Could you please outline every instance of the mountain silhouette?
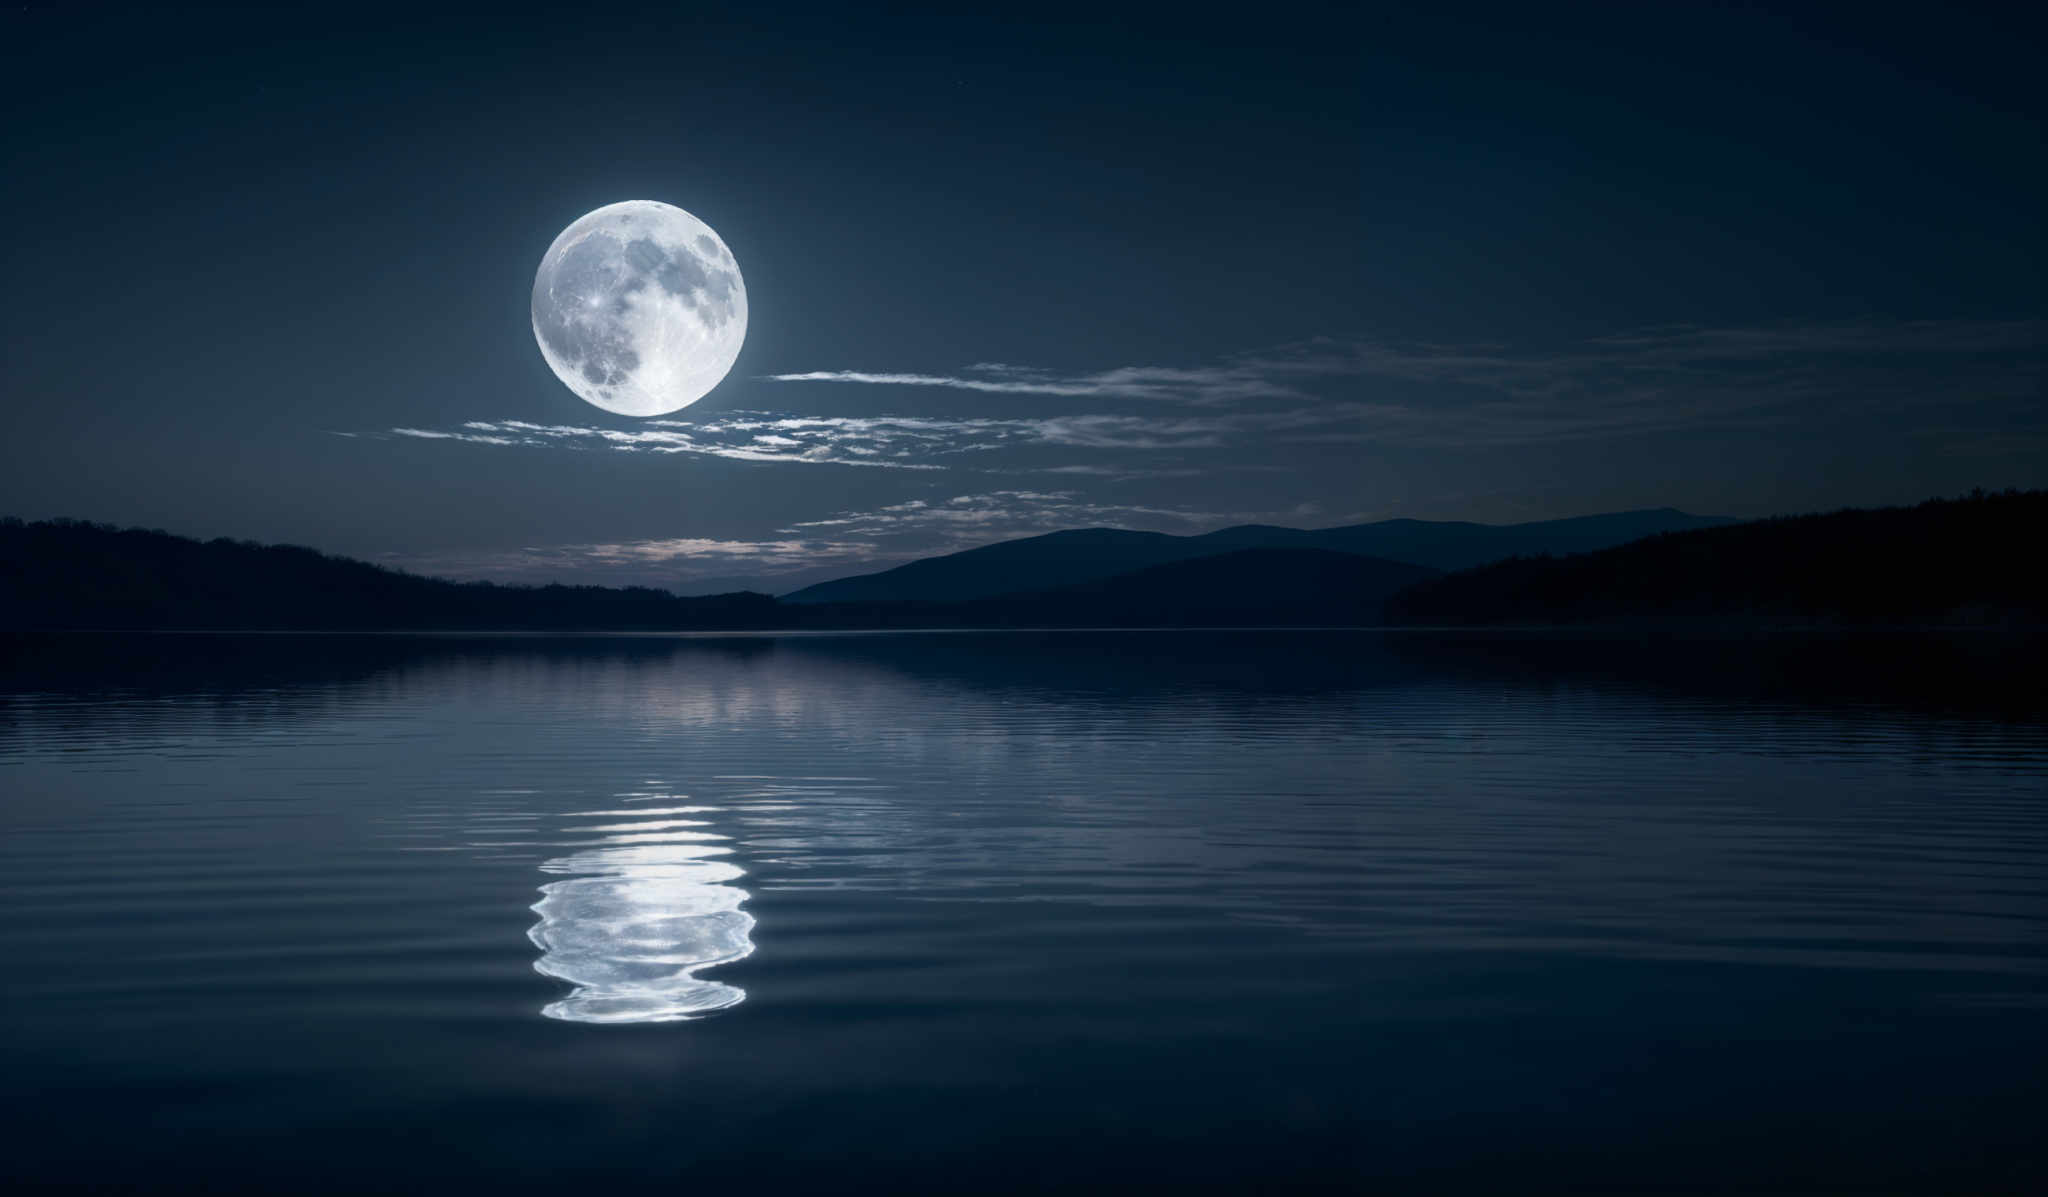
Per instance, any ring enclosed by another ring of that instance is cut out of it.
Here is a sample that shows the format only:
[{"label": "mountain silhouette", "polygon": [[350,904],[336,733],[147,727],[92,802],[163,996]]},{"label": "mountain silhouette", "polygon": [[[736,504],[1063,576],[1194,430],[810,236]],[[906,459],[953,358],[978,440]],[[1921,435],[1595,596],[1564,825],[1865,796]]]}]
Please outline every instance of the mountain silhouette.
[{"label": "mountain silhouette", "polygon": [[1356,554],[1442,570],[1464,568],[1517,555],[1580,553],[1662,532],[1725,525],[1735,521],[1663,508],[1509,525],[1397,520],[1315,530],[1244,524],[1197,536],[1098,528],[1054,532],[915,561],[884,571],[811,585],[782,597],[792,603],[887,601],[952,602],[989,598],[1090,582],[1150,567],[1250,548],[1314,549]]},{"label": "mountain silhouette", "polygon": [[1093,528],[1062,531],[989,545],[935,558],[920,559],[882,572],[820,583],[783,596],[785,602],[804,603],[879,601],[951,602],[998,597],[1102,579],[1137,569],[1214,553],[1220,549],[1193,546],[1191,539],[1162,533],[1105,528]]},{"label": "mountain silhouette", "polygon": [[2039,626],[2048,622],[2048,571],[2040,570],[2039,549],[2048,526],[2048,491],[2008,491],[1896,508],[1847,510],[1660,535],[1579,556],[1512,559],[1428,580],[1393,597],[1386,612],[1391,621],[1415,624],[1530,624],[1673,620]]},{"label": "mountain silhouette", "polygon": [[1004,624],[1023,622],[1052,626],[1201,626],[1334,624],[1354,625],[1380,622],[1383,605],[1393,594],[1440,573],[1427,567],[1323,549],[1307,548],[1253,548],[1162,564],[1111,577],[1048,590],[959,605]]},{"label": "mountain silhouette", "polygon": [[270,546],[220,539],[204,542],[159,532],[63,520],[34,523],[0,520],[0,626],[32,628],[331,629],[561,629],[565,628],[658,629],[764,627],[775,623],[777,604],[767,596],[742,594],[684,599],[655,589],[578,586],[520,587],[430,579],[294,546]]},{"label": "mountain silhouette", "polygon": [[[503,630],[739,630],[884,628],[1570,624],[1662,622],[2048,626],[2048,582],[2033,560],[2048,518],[2048,492],[2013,491],[1899,508],[1849,511],[1662,532],[1622,545],[1569,556],[1521,556],[1455,572],[1346,547],[1389,541],[1448,560],[1510,543],[1582,544],[1661,522],[1701,522],[1676,511],[1646,512],[1500,528],[1401,521],[1318,531],[1240,527],[1199,538],[1095,528],[1014,541],[847,582],[946,592],[966,597],[791,602],[751,593],[685,598],[655,589],[462,583],[426,578],[297,547],[190,538],[81,522],[0,520],[0,629]],[[975,586],[1009,589],[975,596]]]}]

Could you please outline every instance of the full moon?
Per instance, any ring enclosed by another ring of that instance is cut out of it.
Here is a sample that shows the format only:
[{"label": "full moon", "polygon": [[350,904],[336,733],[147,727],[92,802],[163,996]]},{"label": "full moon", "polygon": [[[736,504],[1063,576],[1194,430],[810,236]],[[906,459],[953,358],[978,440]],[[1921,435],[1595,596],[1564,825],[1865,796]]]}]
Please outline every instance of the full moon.
[{"label": "full moon", "polygon": [[729,372],[745,338],[748,313],[744,284],[734,256],[714,230],[687,211],[656,201],[626,201],[596,209],[569,225],[550,245],[537,272],[530,305],[534,332],[545,360],[562,382],[588,403],[623,416],[649,417],[676,411],[705,397]]}]

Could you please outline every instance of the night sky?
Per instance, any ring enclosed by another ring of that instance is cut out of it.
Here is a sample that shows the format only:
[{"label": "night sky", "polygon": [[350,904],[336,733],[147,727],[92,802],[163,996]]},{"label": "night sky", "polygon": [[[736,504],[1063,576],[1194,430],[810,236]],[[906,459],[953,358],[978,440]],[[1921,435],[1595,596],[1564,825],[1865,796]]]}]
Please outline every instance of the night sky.
[{"label": "night sky", "polygon": [[[33,5],[0,15],[0,200],[7,222],[0,514],[73,517],[311,546],[443,575],[778,589],[894,559],[1062,527],[1110,525],[1192,533],[1243,521],[1316,527],[1399,516],[1508,522],[1658,505],[1747,517],[2048,482],[2040,43],[2015,6],[1880,8],[1425,6],[1426,15],[1246,6],[1230,17],[1021,8],[1031,19],[760,5],[631,16],[609,6],[467,16],[141,13]],[[660,199],[708,221],[737,255],[752,311],[748,342],[723,386],[660,423],[612,415],[577,399],[543,363],[528,316],[535,270],[554,236],[586,211],[623,199]]]}]

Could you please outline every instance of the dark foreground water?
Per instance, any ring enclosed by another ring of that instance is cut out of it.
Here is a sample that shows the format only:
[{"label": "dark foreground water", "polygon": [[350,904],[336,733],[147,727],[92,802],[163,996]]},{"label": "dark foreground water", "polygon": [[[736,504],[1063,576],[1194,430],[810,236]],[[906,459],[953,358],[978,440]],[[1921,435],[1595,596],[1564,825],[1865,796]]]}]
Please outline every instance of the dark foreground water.
[{"label": "dark foreground water", "polygon": [[1841,644],[1793,649],[1292,632],[559,639],[144,637],[15,643],[0,682],[0,1187],[322,1190],[1175,1191],[1308,1187],[1397,1191],[2022,1192],[2040,1183],[2048,1052],[2048,729],[2026,695],[1985,696],[1949,658],[2002,652]]}]

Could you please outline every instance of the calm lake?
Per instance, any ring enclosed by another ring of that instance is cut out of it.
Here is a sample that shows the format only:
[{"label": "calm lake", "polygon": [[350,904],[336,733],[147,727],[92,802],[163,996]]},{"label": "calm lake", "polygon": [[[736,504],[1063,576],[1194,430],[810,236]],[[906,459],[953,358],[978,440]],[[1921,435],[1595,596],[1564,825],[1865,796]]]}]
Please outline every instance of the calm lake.
[{"label": "calm lake", "polygon": [[2048,723],[2027,702],[1948,701],[1950,660],[1915,664],[1914,699],[1885,696],[1890,650],[1869,645],[1676,647],[1502,636],[1302,632],[1063,632],[744,637],[80,637],[15,646],[0,680],[1,1181],[16,1187],[319,1190],[745,1185],[743,1191],[1245,1191],[1259,1186],[1422,1191],[2020,1192],[2043,1181],[2037,1137],[2048,1113]]}]

